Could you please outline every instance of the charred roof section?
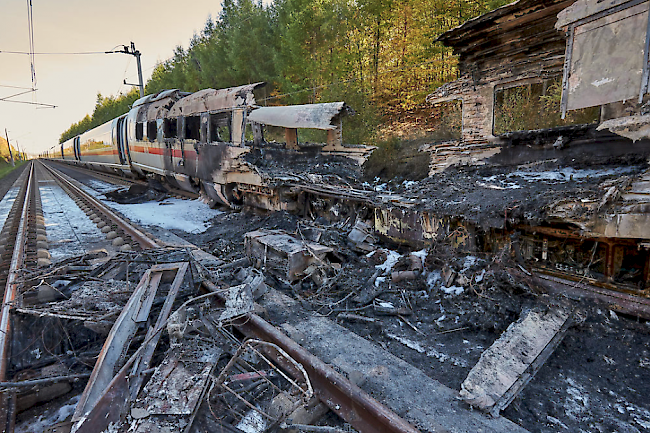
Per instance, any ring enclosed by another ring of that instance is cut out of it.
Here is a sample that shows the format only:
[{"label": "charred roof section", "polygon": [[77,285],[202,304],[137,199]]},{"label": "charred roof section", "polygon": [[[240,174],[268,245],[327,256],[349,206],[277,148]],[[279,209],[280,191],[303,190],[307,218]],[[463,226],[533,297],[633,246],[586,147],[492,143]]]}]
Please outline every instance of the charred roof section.
[{"label": "charred roof section", "polygon": [[333,130],[337,128],[337,122],[342,116],[355,114],[353,110],[343,102],[270,107],[263,107],[253,110],[248,117],[249,121],[267,125],[288,128],[311,128],[325,130]]},{"label": "charred roof section", "polygon": [[[543,1],[527,0],[520,0],[468,21],[461,25],[442,34],[437,40],[454,49],[454,54],[459,55],[459,68],[462,75],[472,69],[481,70],[486,73],[492,72],[485,69],[490,67],[504,71],[513,66],[512,75],[516,75],[523,65],[516,65],[519,60],[525,64],[536,63],[538,59],[546,59],[558,55],[563,55],[565,38],[563,33],[555,29],[556,15],[576,0],[547,0]],[[500,64],[505,58],[510,63],[505,65]],[[552,66],[557,67],[557,62],[552,62]],[[561,67],[553,72],[561,72]],[[475,66],[470,62],[478,62]]]},{"label": "charred roof section", "polygon": [[223,89],[205,89],[191,94],[178,101],[169,112],[169,117],[176,117],[194,115],[205,112],[209,112],[240,107],[246,107],[255,105],[254,90],[266,84],[262,82]]}]

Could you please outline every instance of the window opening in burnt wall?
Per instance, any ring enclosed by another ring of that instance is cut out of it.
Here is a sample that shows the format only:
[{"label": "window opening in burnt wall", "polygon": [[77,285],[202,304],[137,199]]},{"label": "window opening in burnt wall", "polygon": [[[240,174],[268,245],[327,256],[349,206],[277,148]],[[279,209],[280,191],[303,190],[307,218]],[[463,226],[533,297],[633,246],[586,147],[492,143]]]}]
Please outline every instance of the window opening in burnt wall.
[{"label": "window opening in burnt wall", "polygon": [[185,138],[188,139],[200,140],[200,116],[190,116],[185,118]]},{"label": "window opening in burnt wall", "polygon": [[157,136],[157,128],[156,121],[151,121],[147,122],[147,138],[152,142],[156,140]]},{"label": "window opening in burnt wall", "polygon": [[[424,120],[416,123],[425,127],[426,135],[432,139],[444,141],[447,140],[460,140],[462,137],[462,99],[454,99],[434,104],[429,110],[428,116],[424,116]],[[417,121],[418,116],[415,112],[414,116]]]},{"label": "window opening in burnt wall", "polygon": [[177,120],[178,119],[175,118],[171,119],[164,119],[163,124],[163,134],[165,138],[176,138],[178,134],[177,133]]},{"label": "window opening in burnt wall", "polygon": [[210,114],[210,142],[231,142],[230,117],[230,113],[216,113],[214,114]]},{"label": "window opening in burnt wall", "polygon": [[561,119],[561,107],[562,83],[561,76],[556,78],[499,89],[495,89],[494,102],[494,123],[493,134],[498,135],[515,131],[546,129],[570,125],[591,124],[599,121],[600,107],[591,107],[569,112],[565,119]]},{"label": "window opening in burnt wall", "polygon": [[143,127],[143,123],[136,123],[135,130],[136,140],[142,140],[143,138],[143,132],[144,128]]}]

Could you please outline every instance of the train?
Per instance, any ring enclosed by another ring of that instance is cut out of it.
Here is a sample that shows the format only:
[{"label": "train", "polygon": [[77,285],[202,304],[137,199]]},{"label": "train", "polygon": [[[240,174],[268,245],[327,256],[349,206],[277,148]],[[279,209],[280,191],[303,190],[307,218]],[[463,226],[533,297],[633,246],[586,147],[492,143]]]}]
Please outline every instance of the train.
[{"label": "train", "polygon": [[[191,93],[173,89],[147,95],[135,101],[127,113],[68,140],[40,155],[45,158],[136,178],[152,178],[187,191],[201,193],[210,203],[235,209],[247,205],[268,210],[295,210],[299,205],[296,196],[301,184],[311,190],[330,187],[332,178],[340,178],[343,185],[354,179],[341,179],[341,172],[351,177],[373,150],[373,146],[343,144],[342,119],[355,113],[345,102],[337,102],[282,106],[258,106],[255,101],[255,91],[266,84],[261,82],[223,89],[206,89]],[[304,133],[306,138],[323,138],[319,143],[299,139]],[[328,178],[328,186],[314,185],[324,176]],[[313,171],[313,167],[318,167],[313,176],[306,176],[304,168]],[[267,134],[280,140],[268,139]]]}]

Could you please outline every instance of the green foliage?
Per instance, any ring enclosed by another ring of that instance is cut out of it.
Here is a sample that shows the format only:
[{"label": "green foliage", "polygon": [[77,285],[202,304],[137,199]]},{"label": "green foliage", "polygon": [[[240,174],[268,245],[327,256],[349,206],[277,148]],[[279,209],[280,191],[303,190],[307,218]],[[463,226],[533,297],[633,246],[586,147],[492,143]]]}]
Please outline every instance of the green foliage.
[{"label": "green foliage", "polygon": [[11,172],[17,168],[23,165],[26,161],[18,159],[16,159],[15,162],[15,166],[12,166],[10,162],[7,160],[0,160],[0,179],[4,177]]},{"label": "green foliage", "polygon": [[[506,0],[458,0],[451,2],[440,0],[276,0],[268,4],[252,0],[222,0],[222,11],[216,19],[208,18],[203,30],[192,38],[187,48],[177,47],[172,57],[155,68],[145,88],[147,94],[174,87],[188,92],[206,88],[223,88],[261,81],[269,83],[257,98],[260,105],[299,104],[345,100],[358,114],[344,122],[344,140],[350,143],[370,143],[375,139],[377,126],[387,118],[421,105],[426,95],[439,85],[456,78],[456,60],[450,49],[434,41],[439,35],[465,21],[510,2]],[[124,112],[133,101],[132,93],[104,99],[98,94],[98,103],[93,114],[72,125],[61,137],[63,141]]]}]

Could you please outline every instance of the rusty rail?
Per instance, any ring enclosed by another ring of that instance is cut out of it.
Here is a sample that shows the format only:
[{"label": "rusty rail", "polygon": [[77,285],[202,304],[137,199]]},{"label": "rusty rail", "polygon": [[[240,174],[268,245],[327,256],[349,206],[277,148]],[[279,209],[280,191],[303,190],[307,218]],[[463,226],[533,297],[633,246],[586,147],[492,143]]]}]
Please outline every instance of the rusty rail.
[{"label": "rusty rail", "polygon": [[[17,233],[15,239],[13,251],[5,287],[2,306],[0,313],[0,382],[5,382],[10,358],[10,344],[12,332],[10,316],[18,285],[16,279],[24,264],[26,242],[27,238],[28,218],[31,197],[33,193],[34,183],[34,165],[33,162],[30,166],[26,189],[25,189],[20,220]],[[0,399],[1,407],[0,427],[3,431],[12,432],[14,427],[15,398],[3,393]]]},{"label": "rusty rail", "polygon": [[[250,313],[240,324],[236,325],[247,337],[252,337],[272,342],[281,348],[295,360],[301,364],[307,372],[317,395],[320,400],[339,416],[361,432],[386,433],[384,432],[417,433],[416,429],[391,410],[376,400],[356,385],[267,322],[257,315]],[[220,288],[208,281],[203,281],[203,287],[212,292],[219,292]]]}]

